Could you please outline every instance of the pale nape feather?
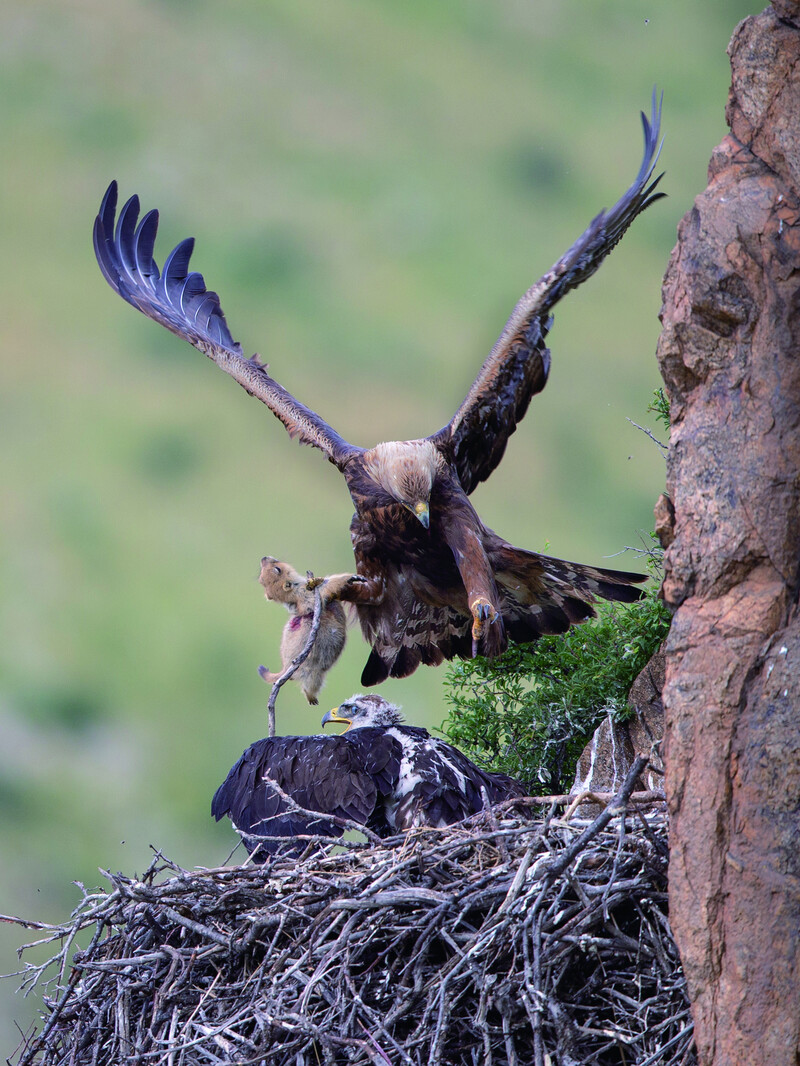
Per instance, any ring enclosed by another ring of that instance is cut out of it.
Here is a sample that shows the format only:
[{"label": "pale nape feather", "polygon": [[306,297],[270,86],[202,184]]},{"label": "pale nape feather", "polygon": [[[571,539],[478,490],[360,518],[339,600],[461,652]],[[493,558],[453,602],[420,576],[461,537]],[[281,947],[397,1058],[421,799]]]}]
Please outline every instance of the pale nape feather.
[{"label": "pale nape feather", "polygon": [[441,453],[431,440],[381,442],[363,455],[364,470],[387,492],[399,502],[407,506],[412,506],[420,500],[428,501],[436,474],[446,471],[446,463]]}]

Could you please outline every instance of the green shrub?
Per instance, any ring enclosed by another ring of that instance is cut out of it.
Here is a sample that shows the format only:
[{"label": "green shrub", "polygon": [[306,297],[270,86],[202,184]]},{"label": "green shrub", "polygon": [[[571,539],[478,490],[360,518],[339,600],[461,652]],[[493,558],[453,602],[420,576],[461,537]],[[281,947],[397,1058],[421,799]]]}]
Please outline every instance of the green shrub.
[{"label": "green shrub", "polygon": [[[572,628],[564,635],[544,637],[532,644],[511,646],[505,654],[491,661],[481,657],[451,664],[446,677],[446,696],[452,709],[443,729],[448,739],[482,765],[501,770],[524,781],[532,794],[561,793],[569,788],[579,754],[608,711],[620,719],[628,716],[627,697],[632,684],[666,635],[669,625],[670,613],[659,598],[657,581],[648,586],[642,599],[634,604],[598,603],[596,620]],[[649,554],[649,567],[657,577],[659,556],[655,549]]]},{"label": "green shrub", "polygon": [[[442,729],[446,737],[480,764],[523,780],[531,795],[561,793],[570,787],[579,755],[608,712],[620,720],[631,714],[626,700],[633,682],[667,635],[671,614],[658,596],[661,579],[661,550],[654,545],[645,555],[653,580],[636,604],[597,603],[597,618],[562,635],[545,637],[528,645],[512,645],[500,658],[456,661],[448,668],[444,691],[451,711]],[[662,388],[657,388],[648,409],[667,430],[670,426],[669,402]]]}]

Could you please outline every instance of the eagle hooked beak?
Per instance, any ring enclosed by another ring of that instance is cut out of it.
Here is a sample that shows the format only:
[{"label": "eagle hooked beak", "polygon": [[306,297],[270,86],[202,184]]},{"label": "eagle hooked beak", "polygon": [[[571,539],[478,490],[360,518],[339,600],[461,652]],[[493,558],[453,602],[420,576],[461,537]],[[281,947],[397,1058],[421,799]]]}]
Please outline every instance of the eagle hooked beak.
[{"label": "eagle hooked beak", "polygon": [[429,528],[430,520],[430,513],[428,503],[421,501],[416,503],[413,509],[413,512],[423,526],[427,529]]},{"label": "eagle hooked beak", "polygon": [[352,720],[339,714],[339,708],[337,707],[327,712],[323,717],[321,723],[323,727],[330,722],[339,723],[347,723],[347,728],[342,732],[347,732],[352,725]]}]

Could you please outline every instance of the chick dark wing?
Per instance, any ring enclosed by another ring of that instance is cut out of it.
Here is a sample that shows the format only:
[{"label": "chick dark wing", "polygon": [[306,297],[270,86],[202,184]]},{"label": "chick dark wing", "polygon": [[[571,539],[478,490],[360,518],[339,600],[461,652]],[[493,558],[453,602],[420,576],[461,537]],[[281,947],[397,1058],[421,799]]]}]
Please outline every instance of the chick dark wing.
[{"label": "chick dark wing", "polygon": [[398,726],[395,731],[405,738],[408,772],[400,775],[396,792],[397,804],[395,819],[398,829],[407,829],[417,826],[445,826],[464,819],[499,801],[525,794],[524,785],[509,776],[484,770],[453,746],[428,734],[426,730],[408,726]]},{"label": "chick dark wing", "polygon": [[[273,853],[282,842],[266,838],[292,838],[298,835],[317,835],[339,838],[343,828],[324,817],[327,813],[365,826],[372,816],[379,794],[380,774],[359,749],[340,736],[268,737],[251,745],[232,768],[213,798],[211,812],[217,821],[227,815],[251,851],[260,845],[264,852]],[[299,807],[321,813],[318,819],[295,810],[275,789],[274,784]],[[302,842],[289,850],[302,851],[306,845]]]}]

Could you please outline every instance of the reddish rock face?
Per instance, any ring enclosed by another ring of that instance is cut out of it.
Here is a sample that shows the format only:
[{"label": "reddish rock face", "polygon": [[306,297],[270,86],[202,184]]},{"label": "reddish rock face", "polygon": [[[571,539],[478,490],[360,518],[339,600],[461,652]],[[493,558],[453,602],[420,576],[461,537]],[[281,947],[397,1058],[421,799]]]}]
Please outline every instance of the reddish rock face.
[{"label": "reddish rock face", "polygon": [[796,609],[800,575],[800,6],[784,0],[780,5],[740,24],[731,43],[732,87],[726,112],[731,132],[713,153],[707,188],[683,220],[665,280],[659,359],[670,401],[673,422],[667,484],[674,514],[662,504],[659,525],[666,546],[664,595],[676,611],[668,642],[664,693],[666,786],[671,815],[670,915],[687,976],[701,1064],[793,1064],[800,1062],[800,618]]}]

